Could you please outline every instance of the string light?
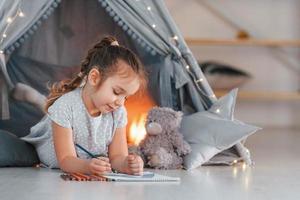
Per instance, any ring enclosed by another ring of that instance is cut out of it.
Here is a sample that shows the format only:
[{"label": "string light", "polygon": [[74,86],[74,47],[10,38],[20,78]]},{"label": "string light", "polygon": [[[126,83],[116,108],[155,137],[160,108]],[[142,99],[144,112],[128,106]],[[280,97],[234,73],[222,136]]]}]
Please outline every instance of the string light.
[{"label": "string light", "polygon": [[9,23],[9,24],[14,20],[10,17],[7,18],[7,23]]},{"label": "string light", "polygon": [[201,79],[196,80],[196,83],[204,81],[203,80],[203,78],[199,78]]},{"label": "string light", "polygon": [[[199,82],[203,82],[204,80],[203,78],[199,78],[197,79],[194,77],[193,80],[195,82],[198,89],[201,90],[198,84]],[[180,44],[178,43],[179,37],[176,35],[175,35],[172,37],[169,38],[174,41],[176,45],[176,46]],[[146,9],[150,12],[151,17],[153,17],[154,19],[151,6],[149,6],[145,5]],[[185,67],[189,74],[190,73],[193,77],[194,75],[192,73],[190,70],[190,66],[188,65],[185,66]],[[211,98],[217,99],[215,98],[217,97],[213,94],[214,95],[205,95]],[[153,30],[154,29],[156,28],[156,24],[153,23],[152,26]],[[201,91],[202,94],[205,94],[205,92]],[[219,111],[221,110],[217,110],[217,113],[221,112]],[[139,0],[135,0],[137,1]]]},{"label": "string light", "polygon": [[[26,16],[25,15],[20,8],[20,4],[21,4],[20,2],[19,7],[15,15],[13,16],[8,17],[6,21],[7,23],[2,34],[2,37],[0,39],[0,43],[1,45],[3,41],[6,37],[7,39],[7,31],[9,27],[17,18],[18,17],[22,18]],[[2,54],[5,52],[2,50],[0,52]]]},{"label": "string light", "polygon": [[[155,19],[154,15],[153,15],[151,6],[145,5],[146,8],[149,12],[152,18]],[[155,24],[155,20],[154,23],[151,25],[153,29],[155,29],[157,25]]]},{"label": "string light", "polygon": [[25,16],[23,12],[21,10],[19,13],[19,17],[24,17]]},{"label": "string light", "polygon": [[218,109],[217,108],[216,113],[220,113],[220,109]]}]

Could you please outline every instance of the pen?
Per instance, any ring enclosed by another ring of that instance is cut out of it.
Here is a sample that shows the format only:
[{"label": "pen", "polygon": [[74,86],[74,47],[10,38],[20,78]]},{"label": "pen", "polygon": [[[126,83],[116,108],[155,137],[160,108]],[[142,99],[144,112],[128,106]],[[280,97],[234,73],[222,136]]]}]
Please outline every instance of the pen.
[{"label": "pen", "polygon": [[77,147],[86,153],[93,158],[98,158],[96,156],[84,148],[80,145],[76,143],[75,146]]},{"label": "pen", "polygon": [[[86,153],[91,157],[93,158],[97,158],[97,156],[93,154],[80,145],[76,143],[75,146],[77,147]],[[118,172],[114,169],[111,170],[115,173],[116,173]]]}]

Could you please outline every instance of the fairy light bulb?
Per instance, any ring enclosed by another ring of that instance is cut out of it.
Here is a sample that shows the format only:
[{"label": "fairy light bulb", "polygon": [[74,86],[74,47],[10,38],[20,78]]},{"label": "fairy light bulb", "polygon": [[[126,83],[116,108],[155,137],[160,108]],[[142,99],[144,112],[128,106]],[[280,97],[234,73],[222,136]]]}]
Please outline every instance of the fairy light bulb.
[{"label": "fairy light bulb", "polygon": [[188,65],[186,65],[186,69],[189,70],[190,66]]},{"label": "fairy light bulb", "polygon": [[176,34],[173,38],[174,40],[178,40],[178,36]]},{"label": "fairy light bulb", "polygon": [[23,12],[21,10],[18,15],[20,16],[18,17],[24,17],[25,16]]},{"label": "fairy light bulb", "polygon": [[154,24],[151,26],[154,28],[156,28],[156,25]]},{"label": "fairy light bulb", "polygon": [[220,113],[220,109],[218,109],[217,108],[216,113]]},{"label": "fairy light bulb", "polygon": [[[19,7],[18,10],[15,14],[14,16],[10,17],[8,17],[6,21],[7,23],[4,30],[6,30],[2,33],[2,37],[0,37],[0,43],[2,43],[5,37],[6,39],[7,35],[6,33],[9,27],[17,18],[17,17],[21,17],[21,18],[25,17],[25,15],[21,10]],[[2,49],[0,52],[2,54],[4,53]]]},{"label": "fairy light bulb", "polygon": [[201,78],[196,81],[197,82],[202,82],[203,80],[203,78]]},{"label": "fairy light bulb", "polygon": [[151,11],[151,7],[149,5],[147,8],[148,11]]},{"label": "fairy light bulb", "polygon": [[0,54],[3,54],[5,52],[2,50],[0,50]]},{"label": "fairy light bulb", "polygon": [[7,23],[11,23],[13,21],[11,17],[8,17],[7,19]]}]

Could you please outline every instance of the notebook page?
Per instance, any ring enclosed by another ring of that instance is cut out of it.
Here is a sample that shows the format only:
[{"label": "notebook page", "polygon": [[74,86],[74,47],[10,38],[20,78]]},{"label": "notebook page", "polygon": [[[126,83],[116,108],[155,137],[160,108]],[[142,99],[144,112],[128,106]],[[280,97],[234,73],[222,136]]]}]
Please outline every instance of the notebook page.
[{"label": "notebook page", "polygon": [[108,181],[126,182],[176,182],[180,181],[180,178],[178,177],[172,177],[158,174],[154,173],[155,174],[151,177],[143,176],[133,176],[125,177],[127,176],[105,175],[101,175],[104,177],[108,179]]}]

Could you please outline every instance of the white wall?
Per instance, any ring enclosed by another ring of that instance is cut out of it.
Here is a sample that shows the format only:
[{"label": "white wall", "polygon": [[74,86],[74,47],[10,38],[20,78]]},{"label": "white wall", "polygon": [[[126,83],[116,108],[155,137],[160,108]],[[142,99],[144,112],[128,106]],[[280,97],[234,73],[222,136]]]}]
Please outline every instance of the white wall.
[{"label": "white wall", "polygon": [[[165,0],[167,6],[184,37],[199,38],[235,38],[237,31],[235,27],[231,26],[210,12],[203,4],[204,3],[209,5],[220,12],[238,26],[248,31],[252,37],[256,38],[277,39],[300,39],[300,0],[254,0],[250,1],[244,0]],[[251,46],[242,47],[234,46],[192,46],[191,49],[197,59],[201,61],[212,60],[221,61],[239,67],[253,75],[253,79],[245,85],[240,88],[241,90],[278,91],[296,91],[300,89],[300,47],[296,48],[286,48],[276,49],[267,47]],[[263,126],[300,126],[300,101],[253,101],[239,100],[236,109],[236,118],[248,122]]]}]

